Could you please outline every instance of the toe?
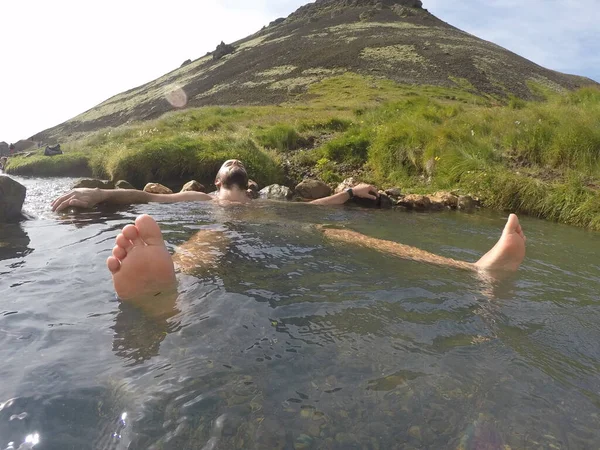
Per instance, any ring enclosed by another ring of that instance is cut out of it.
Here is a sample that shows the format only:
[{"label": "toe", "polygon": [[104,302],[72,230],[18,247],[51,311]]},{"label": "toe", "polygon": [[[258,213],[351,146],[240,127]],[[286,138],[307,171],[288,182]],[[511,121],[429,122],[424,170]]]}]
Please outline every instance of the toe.
[{"label": "toe", "polygon": [[136,226],[142,239],[146,244],[151,245],[164,245],[164,242],[160,228],[156,221],[150,216],[145,214],[140,216],[136,220]]},{"label": "toe", "polygon": [[124,227],[122,232],[123,236],[133,244],[133,246],[143,246],[144,242],[140,235],[136,226],[132,225],[128,225]]},{"label": "toe", "polygon": [[118,272],[120,268],[120,262],[117,258],[113,257],[109,257],[107,260],[107,267],[112,274],[114,274]]},{"label": "toe", "polygon": [[118,258],[116,259],[122,260],[127,256],[127,252],[126,249],[118,245],[117,245],[113,248],[112,253],[113,257]]},{"label": "toe", "polygon": [[132,242],[128,239],[127,239],[122,233],[117,236],[116,241],[116,246],[123,248],[126,252],[130,250],[133,246]]},{"label": "toe", "polygon": [[505,227],[504,232],[509,234],[516,233],[517,233],[520,228],[520,226],[518,218],[515,214],[511,214],[508,219]]}]

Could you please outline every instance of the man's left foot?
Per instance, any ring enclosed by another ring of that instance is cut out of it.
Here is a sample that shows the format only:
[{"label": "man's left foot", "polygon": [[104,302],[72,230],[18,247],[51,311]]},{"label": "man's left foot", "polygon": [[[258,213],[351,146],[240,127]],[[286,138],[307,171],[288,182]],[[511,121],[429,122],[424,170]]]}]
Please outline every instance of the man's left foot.
[{"label": "man's left foot", "polygon": [[152,296],[164,291],[173,290],[176,285],[176,281],[173,261],[166,247],[159,227],[155,220],[149,215],[142,215],[136,219],[135,225],[127,225],[117,237],[112,256],[107,259],[107,266],[112,274],[115,291],[121,300],[137,299],[147,296]]}]

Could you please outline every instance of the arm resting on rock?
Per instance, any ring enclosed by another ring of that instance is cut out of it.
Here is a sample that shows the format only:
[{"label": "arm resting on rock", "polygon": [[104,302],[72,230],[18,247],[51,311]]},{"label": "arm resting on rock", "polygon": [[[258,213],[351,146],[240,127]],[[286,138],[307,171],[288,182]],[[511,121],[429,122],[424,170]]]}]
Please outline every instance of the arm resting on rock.
[{"label": "arm resting on rock", "polygon": [[160,203],[169,203],[199,201],[207,201],[213,199],[210,195],[194,191],[171,194],[152,194],[144,191],[120,189],[110,190],[81,188],[75,189],[55,200],[52,204],[52,209],[57,212],[69,207],[73,207],[90,208],[100,203],[119,204],[134,204],[155,202]]},{"label": "arm resting on rock", "polygon": [[370,185],[362,183],[351,189],[320,199],[309,202],[310,204],[323,205],[341,205],[347,202],[353,196],[361,198],[366,198],[376,200],[378,196],[378,192],[376,188]]}]

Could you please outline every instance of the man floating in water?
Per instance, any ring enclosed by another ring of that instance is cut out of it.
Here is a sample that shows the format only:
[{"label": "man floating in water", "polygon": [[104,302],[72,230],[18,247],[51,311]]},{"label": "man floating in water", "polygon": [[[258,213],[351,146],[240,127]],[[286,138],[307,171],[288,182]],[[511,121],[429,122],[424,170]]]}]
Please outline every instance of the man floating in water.
[{"label": "man floating in water", "polygon": [[[160,228],[154,219],[146,214],[136,218],[135,224],[127,225],[117,237],[111,256],[107,261],[107,266],[112,275],[116,293],[122,300],[139,299],[176,288],[175,263],[183,270],[196,263],[205,263],[210,256],[206,249],[207,241],[219,241],[218,233],[210,232],[195,236],[172,257],[167,250]],[[517,271],[524,258],[526,239],[516,215],[511,214],[496,245],[475,264],[443,257],[412,247],[394,242],[372,238],[350,230],[319,227],[326,237],[332,240],[361,245],[403,258],[486,273]],[[133,190],[75,189],[52,202],[54,212],[70,207],[90,208],[99,203],[124,204],[157,202],[164,203],[199,201],[215,201],[222,204],[233,203],[247,203],[251,201],[247,194],[248,175],[242,162],[236,159],[225,161],[214,180],[218,190],[215,196],[197,192],[186,192],[165,195]],[[360,184],[354,188],[310,203],[320,205],[341,205],[354,196],[362,198],[377,199],[377,191],[372,185]]]}]

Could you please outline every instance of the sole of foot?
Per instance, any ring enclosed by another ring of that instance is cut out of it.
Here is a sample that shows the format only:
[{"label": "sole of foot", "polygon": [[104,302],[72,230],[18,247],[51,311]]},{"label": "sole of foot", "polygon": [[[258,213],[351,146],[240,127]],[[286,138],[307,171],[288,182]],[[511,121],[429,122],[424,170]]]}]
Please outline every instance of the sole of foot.
[{"label": "sole of foot", "polygon": [[136,220],[134,225],[127,225],[117,237],[111,256],[107,260],[107,266],[112,275],[115,291],[121,300],[131,300],[151,296],[155,296],[164,291],[174,290],[176,285],[175,271],[172,259],[165,245],[160,228],[154,219],[148,215],[141,215]]}]

